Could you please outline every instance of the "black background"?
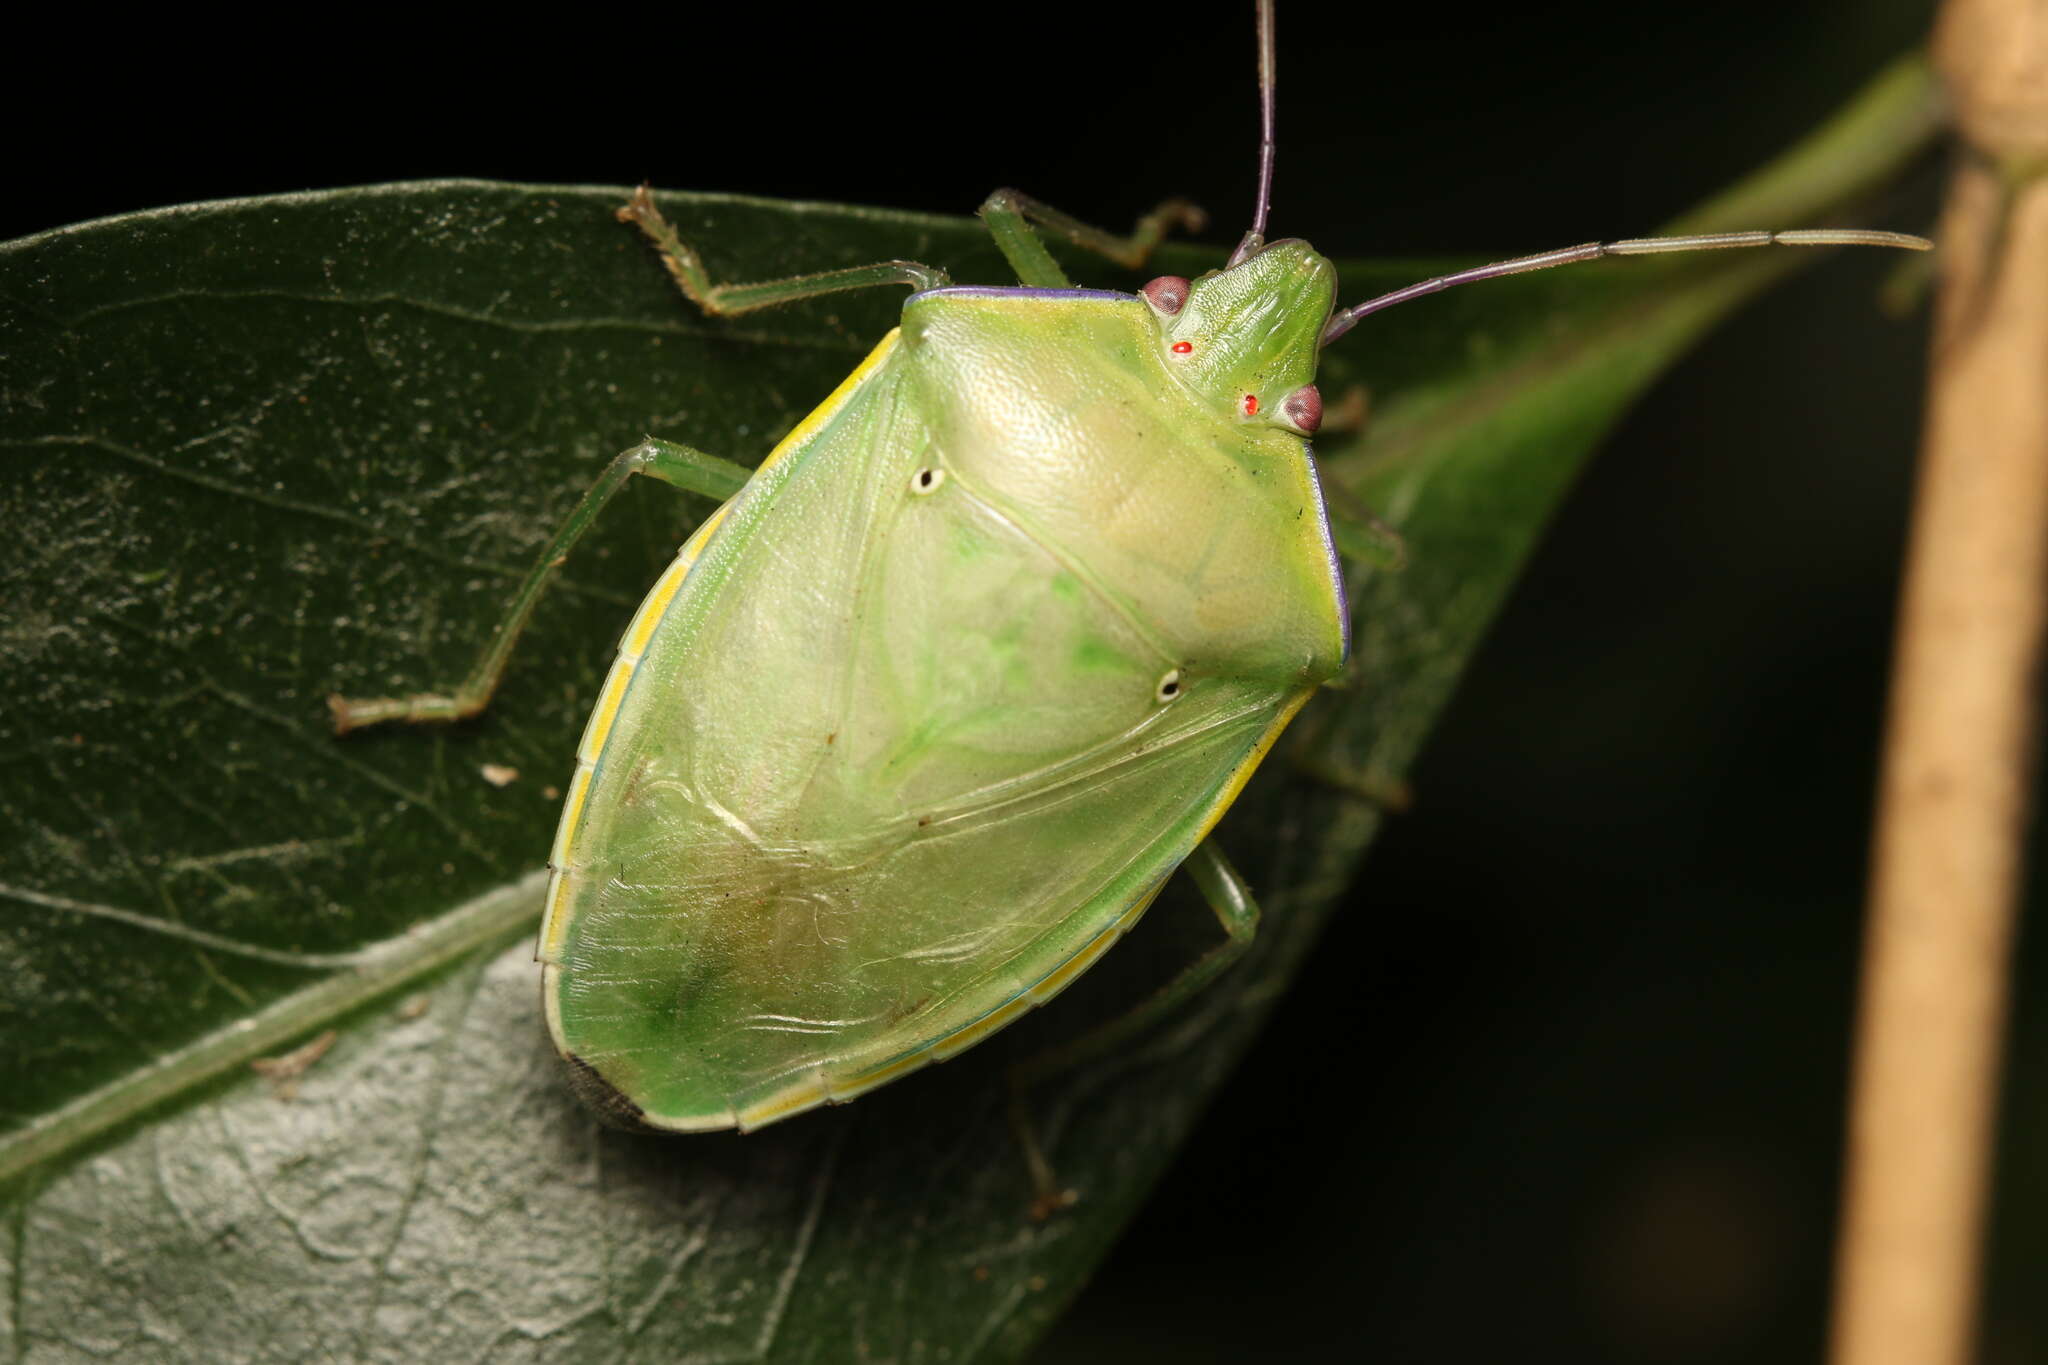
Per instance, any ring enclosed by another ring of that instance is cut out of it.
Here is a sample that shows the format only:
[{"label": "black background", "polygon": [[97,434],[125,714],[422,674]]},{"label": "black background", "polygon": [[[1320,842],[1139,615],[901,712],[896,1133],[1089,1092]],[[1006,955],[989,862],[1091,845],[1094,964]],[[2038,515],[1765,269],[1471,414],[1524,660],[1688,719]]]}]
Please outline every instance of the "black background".
[{"label": "black background", "polygon": [[[1634,413],[1562,516],[1414,776],[1419,799],[1369,858],[1353,904],[1146,1213],[1039,1357],[1043,1360],[1813,1360],[1822,1337],[1867,814],[1917,405],[1922,321],[1883,321],[1873,296],[1891,261],[1834,256],[1723,330]],[[1249,5],[1109,7],[900,6],[832,11],[583,8],[530,29],[503,13],[458,30],[322,14],[87,32],[27,53],[0,238],[157,204],[379,181],[454,176],[726,190],[966,213],[995,185],[1012,183],[1091,220],[1118,226],[1168,192],[1197,198],[1231,241],[1248,213],[1255,132]],[[1307,236],[1331,256],[1511,253],[1649,231],[1805,131],[1925,28],[1920,5],[1882,1],[1749,7],[1286,5],[1280,21],[1280,153],[1273,234]],[[2026,1286],[2031,1147],[2045,1117],[2017,1082],[1996,1264],[2015,1287],[1993,1301],[1992,1359],[2023,1359],[2045,1330]],[[1924,229],[1934,206],[1932,168],[1889,225]],[[2023,1008],[2019,1077],[2041,1029]]]}]

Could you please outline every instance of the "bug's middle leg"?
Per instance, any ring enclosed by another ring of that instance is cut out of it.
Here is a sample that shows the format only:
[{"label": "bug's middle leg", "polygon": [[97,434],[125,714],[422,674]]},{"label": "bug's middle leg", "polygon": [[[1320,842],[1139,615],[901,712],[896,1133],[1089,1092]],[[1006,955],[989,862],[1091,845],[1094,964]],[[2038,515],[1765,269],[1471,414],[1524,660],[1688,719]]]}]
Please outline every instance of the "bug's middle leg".
[{"label": "bug's middle leg", "polygon": [[381,698],[345,698],[335,694],[327,699],[337,735],[385,722],[429,723],[457,721],[477,715],[487,706],[509,663],[511,654],[557,570],[606,504],[636,475],[651,476],[676,487],[725,502],[743,487],[753,472],[743,466],[678,443],[650,439],[616,457],[555,532],[525,577],[491,638],[462,682],[452,692]]},{"label": "bug's middle leg", "polygon": [[1134,270],[1140,268],[1165,235],[1176,227],[1199,232],[1207,217],[1196,205],[1179,198],[1169,199],[1139,219],[1130,235],[1120,236],[1083,222],[1017,190],[1004,187],[991,194],[978,212],[1023,285],[1035,288],[1069,288],[1072,284],[1031,228],[1033,222],[1075,244]]}]

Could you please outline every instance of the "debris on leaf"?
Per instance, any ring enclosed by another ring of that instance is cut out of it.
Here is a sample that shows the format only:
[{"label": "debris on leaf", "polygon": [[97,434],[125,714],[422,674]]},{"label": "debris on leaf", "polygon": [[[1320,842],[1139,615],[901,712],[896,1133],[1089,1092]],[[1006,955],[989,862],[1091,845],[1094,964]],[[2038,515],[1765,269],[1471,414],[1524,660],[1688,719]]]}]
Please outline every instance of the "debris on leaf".
[{"label": "debris on leaf", "polygon": [[249,1062],[250,1069],[272,1080],[275,1098],[287,1102],[297,1099],[298,1080],[330,1050],[338,1036],[335,1030],[328,1029],[297,1049],[279,1056],[253,1059]]}]

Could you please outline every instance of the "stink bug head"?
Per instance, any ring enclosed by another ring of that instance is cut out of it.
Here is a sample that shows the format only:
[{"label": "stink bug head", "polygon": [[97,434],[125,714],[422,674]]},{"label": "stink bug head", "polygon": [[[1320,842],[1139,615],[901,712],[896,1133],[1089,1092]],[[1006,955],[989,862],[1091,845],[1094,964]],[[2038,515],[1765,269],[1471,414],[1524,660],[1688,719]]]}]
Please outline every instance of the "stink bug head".
[{"label": "stink bug head", "polygon": [[[1336,273],[1332,264],[1301,239],[1288,239],[1274,242],[1224,270],[1206,274],[1181,291],[1148,287],[1145,296],[1160,316],[1162,337],[1174,374],[1207,402],[1243,418],[1267,418],[1298,426],[1284,415],[1289,397],[1313,384],[1322,336],[1334,305]],[[1185,304],[1170,313],[1160,304],[1173,302],[1176,293],[1185,294]]]}]

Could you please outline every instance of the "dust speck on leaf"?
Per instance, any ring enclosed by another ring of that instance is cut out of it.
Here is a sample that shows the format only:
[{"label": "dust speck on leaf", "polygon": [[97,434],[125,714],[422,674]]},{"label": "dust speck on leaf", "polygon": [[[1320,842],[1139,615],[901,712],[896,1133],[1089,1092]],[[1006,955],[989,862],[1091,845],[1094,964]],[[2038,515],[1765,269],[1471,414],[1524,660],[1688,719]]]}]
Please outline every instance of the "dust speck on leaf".
[{"label": "dust speck on leaf", "polygon": [[327,1029],[297,1049],[277,1056],[252,1059],[249,1064],[251,1070],[272,1081],[276,1098],[281,1101],[291,1101],[297,1098],[299,1081],[309,1069],[331,1049],[338,1036],[335,1030]]}]

